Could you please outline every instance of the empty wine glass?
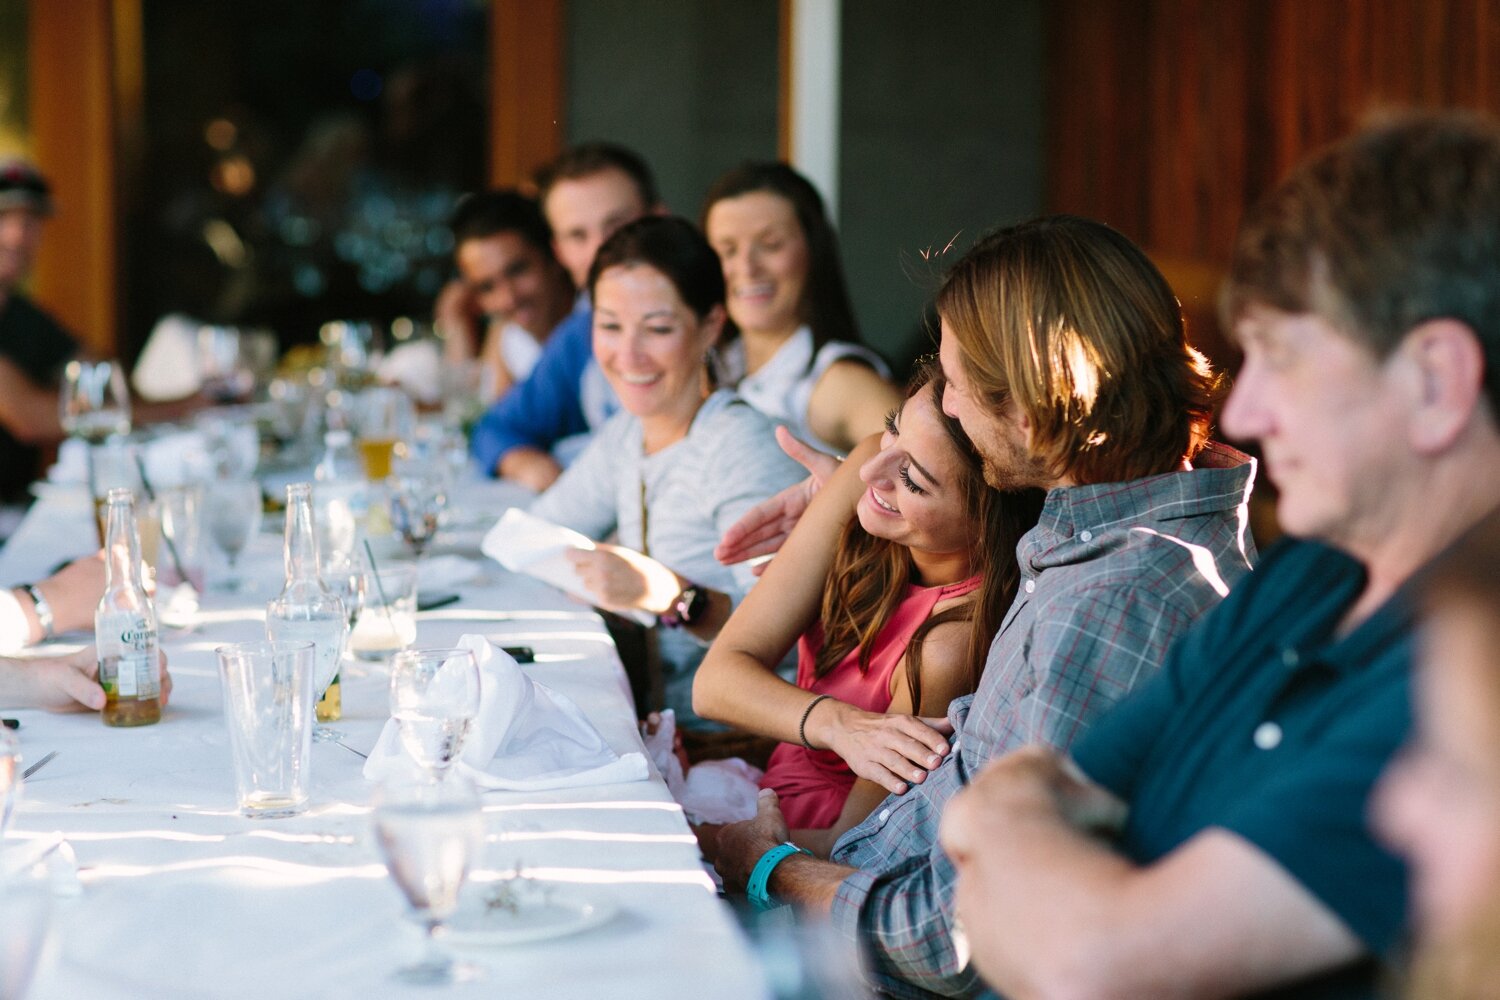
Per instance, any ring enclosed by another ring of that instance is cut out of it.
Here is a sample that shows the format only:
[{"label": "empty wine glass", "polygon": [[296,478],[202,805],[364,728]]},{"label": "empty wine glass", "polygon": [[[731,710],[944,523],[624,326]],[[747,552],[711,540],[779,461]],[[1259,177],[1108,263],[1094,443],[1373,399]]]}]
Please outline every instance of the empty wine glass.
[{"label": "empty wine glass", "polygon": [[259,530],[263,514],[262,495],[259,483],[253,480],[216,480],[207,485],[205,497],[204,524],[214,542],[227,557],[227,574],[220,584],[221,589],[236,593],[243,584],[236,565],[239,555]]},{"label": "empty wine glass", "polygon": [[129,396],[122,367],[115,360],[94,361],[73,360],[66,365],[59,398],[59,415],[62,428],[68,435],[79,437],[93,444],[101,443],[112,435],[128,433],[132,427]]},{"label": "empty wine glass", "polygon": [[203,393],[213,401],[223,403],[243,398],[254,389],[254,373],[245,361],[241,331],[237,327],[205,325],[198,330],[196,344],[196,359]]},{"label": "empty wine glass", "polygon": [[461,754],[465,740],[480,707],[480,672],[473,652],[466,649],[417,649],[398,652],[393,659],[390,693],[391,713],[397,722],[399,736],[406,751],[427,773],[434,783],[440,783]]},{"label": "empty wine glass", "polygon": [[484,826],[479,800],[471,783],[462,778],[438,784],[394,781],[379,789],[374,808],[375,832],[389,872],[427,933],[425,953],[416,963],[397,969],[394,978],[413,985],[443,985],[480,978],[484,971],[477,965],[456,960],[437,945],[445,921],[452,915],[472,863],[484,840]]},{"label": "empty wine glass", "polygon": [[440,520],[447,501],[446,489],[438,477],[424,474],[401,474],[388,479],[392,522],[419,560],[438,532]]}]

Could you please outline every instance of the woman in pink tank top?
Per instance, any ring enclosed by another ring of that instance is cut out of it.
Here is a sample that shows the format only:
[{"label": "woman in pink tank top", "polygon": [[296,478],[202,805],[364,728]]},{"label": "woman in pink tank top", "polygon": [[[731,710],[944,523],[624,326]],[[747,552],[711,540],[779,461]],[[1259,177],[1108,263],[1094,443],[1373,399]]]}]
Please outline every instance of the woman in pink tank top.
[{"label": "woman in pink tank top", "polygon": [[[697,672],[693,701],[699,714],[781,741],[760,784],[775,791],[797,842],[825,854],[841,832],[861,820],[884,798],[890,785],[856,777],[840,750],[859,744],[859,730],[868,720],[894,714],[911,717],[910,726],[927,728],[919,717],[943,717],[950,701],[976,689],[990,639],[1014,596],[1019,576],[1013,553],[1019,537],[1037,521],[1042,493],[1001,493],[986,486],[978,457],[955,421],[941,413],[941,383],[934,363],[920,364],[904,404],[890,414],[877,451],[867,443],[819,491],[766,573],[733,615]],[[781,681],[774,669],[795,643],[798,651],[797,683]],[[910,780],[912,775],[891,755],[890,779]],[[713,853],[713,830],[701,830],[705,853]]]}]

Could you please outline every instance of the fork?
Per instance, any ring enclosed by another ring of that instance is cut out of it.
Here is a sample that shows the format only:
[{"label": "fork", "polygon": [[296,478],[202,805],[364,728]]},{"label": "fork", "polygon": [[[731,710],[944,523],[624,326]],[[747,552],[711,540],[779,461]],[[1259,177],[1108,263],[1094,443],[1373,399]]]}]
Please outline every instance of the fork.
[{"label": "fork", "polygon": [[59,752],[54,750],[49,752],[36,762],[25,769],[22,773],[22,780],[29,778],[56,757],[57,757]]}]

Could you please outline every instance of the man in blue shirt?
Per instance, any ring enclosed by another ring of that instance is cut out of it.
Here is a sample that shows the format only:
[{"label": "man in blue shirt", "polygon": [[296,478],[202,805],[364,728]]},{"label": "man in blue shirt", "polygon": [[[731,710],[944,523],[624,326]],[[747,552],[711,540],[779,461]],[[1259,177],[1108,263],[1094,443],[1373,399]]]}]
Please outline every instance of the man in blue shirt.
[{"label": "man in blue shirt", "polygon": [[531,375],[494,404],[481,419],[471,439],[471,452],[487,474],[514,480],[539,492],[550,486],[568,460],[580,450],[586,435],[614,412],[618,404],[592,357],[591,312],[587,303],[585,285],[589,268],[600,245],[620,226],[661,208],[652,173],[638,155],[613,144],[593,143],[571,148],[539,172],[537,181],[543,212],[551,229],[554,253],[582,292],[574,309],[551,334]]},{"label": "man in blue shirt", "polygon": [[1245,364],[1221,421],[1228,434],[1260,441],[1268,474],[1281,490],[1278,517],[1291,537],[1175,647],[1162,670],[1075,744],[1072,759],[1032,746],[998,759],[953,801],[943,821],[942,843],[959,869],[960,944],[993,988],[1011,995],[1144,996],[1371,996],[1379,961],[1394,951],[1406,913],[1402,867],[1373,842],[1365,823],[1367,793],[1408,730],[1411,620],[1407,591],[1412,575],[1495,506],[1500,487],[1500,125],[1476,115],[1448,114],[1398,118],[1372,127],[1313,157],[1246,217],[1231,266],[1224,309],[1245,352]]}]

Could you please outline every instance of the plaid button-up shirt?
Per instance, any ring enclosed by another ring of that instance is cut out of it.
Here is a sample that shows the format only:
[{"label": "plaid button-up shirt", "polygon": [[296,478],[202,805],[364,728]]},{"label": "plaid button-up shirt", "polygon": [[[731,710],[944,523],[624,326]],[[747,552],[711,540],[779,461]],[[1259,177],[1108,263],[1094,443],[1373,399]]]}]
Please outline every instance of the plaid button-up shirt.
[{"label": "plaid button-up shirt", "polygon": [[880,988],[897,997],[970,995],[979,989],[978,978],[953,946],[955,868],[936,843],[944,804],[990,759],[1032,742],[1066,749],[1085,727],[1163,663],[1169,646],[1247,570],[1254,555],[1246,503],[1254,478],[1254,463],[1232,448],[1210,444],[1193,469],[1128,482],[1053,489],[1036,526],[1016,548],[1023,582],[992,645],[977,693],[954,701],[948,713],[955,729],[952,750],[940,766],[902,796],[889,796],[877,811],[837,841],[831,859],[861,869],[841,883],[831,916],[844,935],[865,945]]}]

